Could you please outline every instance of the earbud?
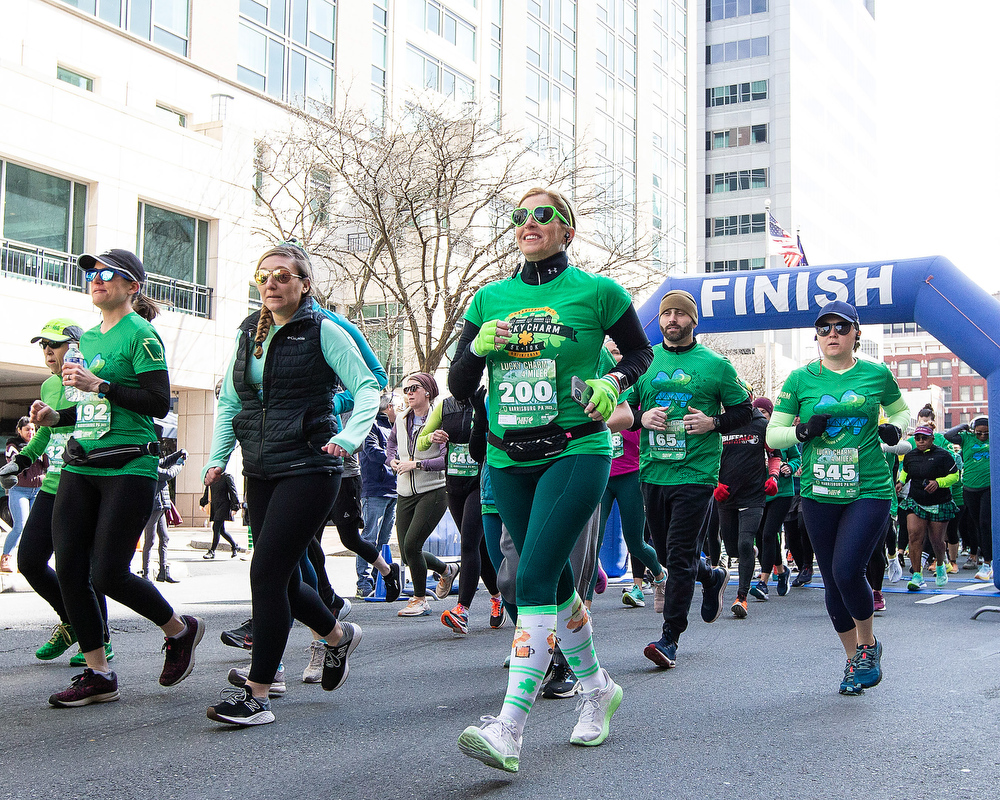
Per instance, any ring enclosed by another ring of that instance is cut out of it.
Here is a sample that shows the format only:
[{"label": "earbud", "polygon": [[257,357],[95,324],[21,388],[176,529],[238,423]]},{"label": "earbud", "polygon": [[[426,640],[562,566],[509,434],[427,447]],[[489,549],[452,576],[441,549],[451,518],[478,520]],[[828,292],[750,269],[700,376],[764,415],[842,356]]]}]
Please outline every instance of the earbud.
[{"label": "earbud", "polygon": [[565,242],[569,243],[571,238],[569,234],[568,233],[564,235],[564,238]]}]

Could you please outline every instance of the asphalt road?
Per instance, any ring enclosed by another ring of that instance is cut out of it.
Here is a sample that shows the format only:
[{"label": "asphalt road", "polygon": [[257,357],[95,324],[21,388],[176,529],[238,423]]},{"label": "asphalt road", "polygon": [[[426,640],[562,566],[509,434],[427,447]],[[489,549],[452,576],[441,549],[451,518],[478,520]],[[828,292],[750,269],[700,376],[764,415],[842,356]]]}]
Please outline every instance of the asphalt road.
[{"label": "asphalt road", "polygon": [[[300,682],[309,633],[296,625],[286,655],[288,694],[272,702],[275,724],[240,730],[208,721],[204,710],[218,698],[230,666],[248,663],[242,652],[222,645],[218,633],[249,616],[248,563],[227,558],[205,563],[191,550],[172,554],[182,582],[163,591],[179,610],[204,617],[209,628],[190,678],[169,690],[156,683],[162,664],[159,631],[121,606],[110,603],[121,701],[77,709],[50,709],[46,697],[69,684],[67,656],[45,664],[32,657],[53,621],[43,602],[30,593],[0,593],[0,687],[4,703],[0,723],[0,798],[268,798],[471,800],[475,798],[863,798],[994,798],[1000,785],[1000,613],[970,620],[971,612],[998,594],[990,589],[927,605],[935,593],[892,592],[875,632],[884,643],[885,680],[859,698],[838,695],[844,656],[826,616],[820,588],[801,588],[765,603],[751,601],[749,618],[738,622],[727,612],[713,626],[701,623],[695,603],[690,629],[682,636],[677,669],[660,671],[642,657],[642,647],[659,633],[653,608],[626,610],[614,585],[594,603],[596,638],[602,661],[626,692],[605,745],[581,749],[567,743],[576,718],[574,700],[538,700],[529,721],[517,776],[494,771],[458,753],[455,740],[465,726],[499,710],[507,678],[502,666],[513,629],[489,630],[485,594],[477,597],[469,636],[456,637],[437,620],[446,603],[432,603],[438,614],[417,620],[396,618],[399,604],[357,602],[350,618],[365,631],[345,685],[333,694]],[[353,559],[330,558],[336,587],[353,591]]]}]

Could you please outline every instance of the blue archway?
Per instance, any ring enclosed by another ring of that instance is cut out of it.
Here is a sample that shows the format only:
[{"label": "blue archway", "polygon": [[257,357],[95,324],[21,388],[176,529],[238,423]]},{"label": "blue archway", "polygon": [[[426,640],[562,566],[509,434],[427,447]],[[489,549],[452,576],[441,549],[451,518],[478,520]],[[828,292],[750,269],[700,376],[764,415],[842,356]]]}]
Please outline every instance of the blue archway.
[{"label": "blue archway", "polygon": [[[987,380],[987,399],[992,430],[1000,429],[1000,303],[942,256],[922,258],[734,273],[670,276],[639,310],[639,316],[652,342],[663,340],[658,327],[659,299],[670,289],[685,289],[695,297],[699,311],[698,332],[705,333],[811,328],[819,309],[828,302],[841,299],[856,306],[863,325],[915,321]],[[992,505],[994,564],[1000,551],[1000,493]],[[991,484],[1000,486],[1000,459],[991,459]],[[1000,574],[994,569],[994,585],[1000,590]]]}]

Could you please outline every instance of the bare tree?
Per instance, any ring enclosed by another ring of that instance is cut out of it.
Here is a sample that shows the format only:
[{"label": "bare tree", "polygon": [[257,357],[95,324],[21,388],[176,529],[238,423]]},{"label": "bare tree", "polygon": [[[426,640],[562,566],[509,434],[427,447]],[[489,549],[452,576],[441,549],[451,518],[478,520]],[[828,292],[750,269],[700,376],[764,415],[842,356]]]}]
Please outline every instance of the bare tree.
[{"label": "bare tree", "polygon": [[[296,238],[328,273],[319,280],[322,299],[331,296],[345,299],[349,316],[367,329],[374,325],[391,342],[403,328],[408,331],[420,370],[435,371],[459,336],[463,314],[474,293],[485,284],[512,273],[518,256],[507,215],[529,186],[572,186],[579,217],[609,207],[576,153],[540,158],[518,132],[507,131],[473,105],[459,107],[450,102],[438,106],[413,104],[398,118],[386,118],[377,128],[364,112],[349,107],[320,117],[301,115],[292,131],[263,143],[259,151],[257,193],[262,213],[258,231],[272,239]],[[647,260],[656,246],[653,237],[584,235],[596,253],[584,266],[595,271],[620,270]],[[632,276],[627,288],[640,289],[644,281]]]}]

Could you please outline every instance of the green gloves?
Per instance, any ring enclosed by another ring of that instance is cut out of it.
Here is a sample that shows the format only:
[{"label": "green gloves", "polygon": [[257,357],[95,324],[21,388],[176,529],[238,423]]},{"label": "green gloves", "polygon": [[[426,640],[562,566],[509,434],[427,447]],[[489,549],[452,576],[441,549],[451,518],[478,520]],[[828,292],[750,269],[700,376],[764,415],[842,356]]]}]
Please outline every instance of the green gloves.
[{"label": "green gloves", "polygon": [[604,419],[608,419],[618,404],[619,392],[617,387],[612,381],[605,378],[600,378],[584,381],[593,391],[591,402]]},{"label": "green gloves", "polygon": [[472,343],[471,348],[476,355],[481,357],[485,357],[491,352],[496,351],[495,338],[499,320],[490,320],[483,324]]}]

